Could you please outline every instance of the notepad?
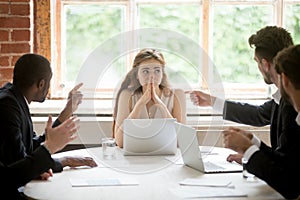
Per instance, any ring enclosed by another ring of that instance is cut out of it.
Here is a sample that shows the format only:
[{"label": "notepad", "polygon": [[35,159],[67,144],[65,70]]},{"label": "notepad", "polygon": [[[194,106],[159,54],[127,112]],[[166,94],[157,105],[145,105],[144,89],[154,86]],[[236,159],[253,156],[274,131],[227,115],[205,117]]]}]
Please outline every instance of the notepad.
[{"label": "notepad", "polygon": [[214,198],[221,197],[247,197],[248,195],[242,191],[234,189],[226,188],[220,188],[208,187],[206,188],[198,188],[192,189],[188,188],[178,189],[170,189],[171,192],[175,195],[181,198],[209,198],[216,197]]},{"label": "notepad", "polygon": [[72,187],[80,187],[105,186],[123,186],[138,185],[139,183],[134,179],[127,179],[109,178],[69,178]]},{"label": "notepad", "polygon": [[202,179],[194,179],[188,178],[178,183],[181,185],[192,186],[213,187],[219,187],[230,188],[234,188],[234,185],[232,185],[231,181],[225,180],[217,180],[217,181],[213,179],[208,179],[210,180],[205,179],[201,180]]}]

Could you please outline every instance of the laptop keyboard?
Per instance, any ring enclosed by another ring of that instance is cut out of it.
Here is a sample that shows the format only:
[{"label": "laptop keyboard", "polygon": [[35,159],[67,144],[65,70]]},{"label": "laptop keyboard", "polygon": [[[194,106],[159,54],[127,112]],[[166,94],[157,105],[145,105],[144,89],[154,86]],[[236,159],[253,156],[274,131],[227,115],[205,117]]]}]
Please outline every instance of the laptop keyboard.
[{"label": "laptop keyboard", "polygon": [[225,169],[226,168],[224,168],[220,166],[215,164],[208,161],[207,161],[205,162],[204,163],[205,169],[211,171],[221,171]]}]

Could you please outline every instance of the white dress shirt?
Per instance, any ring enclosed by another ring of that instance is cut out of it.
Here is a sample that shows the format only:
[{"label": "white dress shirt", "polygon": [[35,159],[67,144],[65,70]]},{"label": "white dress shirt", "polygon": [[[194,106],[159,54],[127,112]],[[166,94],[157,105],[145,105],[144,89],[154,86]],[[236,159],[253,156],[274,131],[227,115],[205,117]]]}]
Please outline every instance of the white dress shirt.
[{"label": "white dress shirt", "polygon": [[300,126],[300,112],[298,112],[298,114],[296,118],[296,121],[299,126]]},{"label": "white dress shirt", "polygon": [[277,89],[277,90],[272,96],[276,104],[277,102],[278,106],[281,98],[281,94],[279,89]]}]

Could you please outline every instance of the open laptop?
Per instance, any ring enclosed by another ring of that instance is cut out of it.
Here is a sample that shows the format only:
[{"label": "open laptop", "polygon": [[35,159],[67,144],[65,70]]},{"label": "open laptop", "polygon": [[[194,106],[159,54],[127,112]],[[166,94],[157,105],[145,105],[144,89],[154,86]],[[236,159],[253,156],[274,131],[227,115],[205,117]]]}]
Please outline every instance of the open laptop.
[{"label": "open laptop", "polygon": [[192,168],[205,173],[214,173],[237,172],[242,172],[242,166],[237,163],[231,163],[226,161],[226,157],[221,157],[217,155],[209,155],[209,152],[205,157],[205,161],[200,150],[196,132],[194,128],[175,122],[174,122],[176,127],[178,143],[181,153],[184,164]]},{"label": "open laptop", "polygon": [[172,118],[157,118],[155,119],[125,119],[123,123],[123,154],[126,155],[175,155],[177,151],[177,136],[174,123],[176,119]]}]

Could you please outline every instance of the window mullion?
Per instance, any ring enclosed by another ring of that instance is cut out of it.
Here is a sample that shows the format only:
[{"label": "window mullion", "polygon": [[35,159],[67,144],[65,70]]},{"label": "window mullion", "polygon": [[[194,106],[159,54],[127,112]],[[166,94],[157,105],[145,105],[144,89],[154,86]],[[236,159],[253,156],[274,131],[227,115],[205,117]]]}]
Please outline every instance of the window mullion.
[{"label": "window mullion", "polygon": [[205,55],[199,56],[203,58],[202,69],[202,78],[201,76],[199,77],[200,81],[200,84],[203,89],[207,89],[208,88],[207,81],[204,80],[209,80],[209,57],[208,57],[210,49],[209,50],[209,45],[210,25],[210,0],[203,0],[202,9],[202,45],[203,51],[202,53],[207,55]]},{"label": "window mullion", "polygon": [[275,7],[274,16],[275,14],[274,18],[277,25],[282,27],[283,25],[283,0],[279,0],[274,4],[277,4],[273,7]]}]

